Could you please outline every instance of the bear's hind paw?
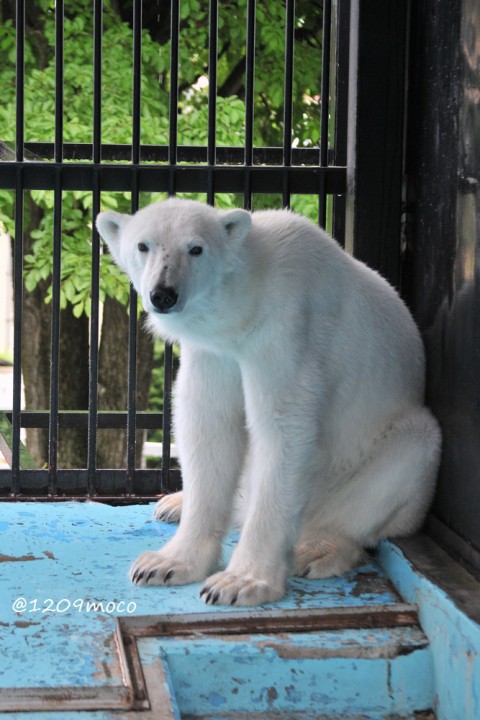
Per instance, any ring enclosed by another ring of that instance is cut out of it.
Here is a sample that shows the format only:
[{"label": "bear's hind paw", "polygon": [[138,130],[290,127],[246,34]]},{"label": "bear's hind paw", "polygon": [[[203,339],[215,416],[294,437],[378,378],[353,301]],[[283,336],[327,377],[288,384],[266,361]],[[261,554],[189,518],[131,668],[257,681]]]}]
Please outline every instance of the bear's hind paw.
[{"label": "bear's hind paw", "polygon": [[183,493],[182,491],[166,495],[157,502],[154,509],[154,516],[156,520],[169,523],[178,523],[180,520],[182,507]]},{"label": "bear's hind paw", "polygon": [[318,579],[342,575],[356,566],[363,561],[365,554],[363,549],[354,541],[344,536],[334,535],[317,538],[310,542],[301,542],[295,548],[295,575],[311,579]]}]

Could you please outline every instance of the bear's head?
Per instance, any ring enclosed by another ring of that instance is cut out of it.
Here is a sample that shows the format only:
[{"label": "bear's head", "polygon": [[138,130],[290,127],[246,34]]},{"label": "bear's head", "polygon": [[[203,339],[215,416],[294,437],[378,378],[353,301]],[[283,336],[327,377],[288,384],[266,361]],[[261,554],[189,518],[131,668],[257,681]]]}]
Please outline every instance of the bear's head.
[{"label": "bear's head", "polygon": [[214,295],[216,289],[236,267],[238,255],[251,227],[251,214],[243,210],[221,211],[195,201],[174,199],[153,203],[131,216],[113,211],[106,211],[99,214],[96,220],[98,232],[107,244],[115,261],[128,276],[141,297],[144,308],[151,316],[159,318],[188,312],[189,308],[197,308]]}]

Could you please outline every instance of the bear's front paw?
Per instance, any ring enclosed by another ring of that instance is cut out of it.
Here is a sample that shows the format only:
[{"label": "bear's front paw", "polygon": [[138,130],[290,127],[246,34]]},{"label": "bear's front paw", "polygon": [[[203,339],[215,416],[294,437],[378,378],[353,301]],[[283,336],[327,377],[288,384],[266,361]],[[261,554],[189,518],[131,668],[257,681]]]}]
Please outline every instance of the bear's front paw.
[{"label": "bear's front paw", "polygon": [[171,523],[177,523],[180,521],[182,506],[183,492],[180,491],[172,494],[166,495],[157,502],[154,509],[154,516],[156,520]]},{"label": "bear's front paw", "polygon": [[239,576],[230,571],[225,570],[208,578],[200,591],[200,595],[207,604],[234,605],[240,606],[259,605],[280,599],[284,594],[284,588],[277,587],[272,583],[264,579],[257,578],[252,575]]},{"label": "bear's front paw", "polygon": [[183,558],[161,551],[147,551],[141,554],[132,565],[130,572],[130,578],[135,585],[180,585],[202,580],[206,573],[199,576],[192,564],[188,562]]}]

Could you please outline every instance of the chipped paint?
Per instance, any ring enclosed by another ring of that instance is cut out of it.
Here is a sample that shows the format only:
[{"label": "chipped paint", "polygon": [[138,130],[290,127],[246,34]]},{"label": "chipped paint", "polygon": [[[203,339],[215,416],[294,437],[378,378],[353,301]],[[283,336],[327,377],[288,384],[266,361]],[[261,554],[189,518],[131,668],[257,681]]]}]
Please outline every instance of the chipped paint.
[{"label": "chipped paint", "polygon": [[26,562],[40,560],[45,559],[41,557],[36,557],[31,554],[20,556],[15,556],[0,554],[0,562]]},{"label": "chipped paint", "polygon": [[[110,507],[95,502],[58,504],[2,503],[1,546],[5,563],[0,578],[0,658],[8,656],[9,662],[0,666],[0,705],[15,687],[17,700],[29,713],[13,713],[15,698],[1,719],[11,716],[14,720],[44,720],[45,716],[34,712],[39,697],[54,703],[63,720],[103,719],[123,716],[130,704],[144,718],[180,718],[181,714],[214,718],[237,712],[268,718],[268,713],[284,713],[284,717],[304,719],[340,709],[342,720],[359,709],[370,707],[376,720],[394,712],[428,707],[430,686],[427,682],[430,653],[418,628],[411,628],[416,616],[374,561],[343,577],[324,580],[290,579],[287,596],[280,602],[239,613],[238,609],[207,606],[198,598],[200,584],[178,587],[150,588],[133,586],[128,579],[129,564],[142,550],[157,548],[172,536],[175,527],[153,521],[148,506]],[[146,619],[156,618],[157,637],[142,636]],[[133,603],[133,612],[105,612],[107,606]],[[225,561],[235,547],[235,534],[225,542]],[[199,626],[188,636],[187,624],[196,616]],[[27,605],[16,613],[13,603],[22,597]],[[161,629],[167,627],[173,634],[165,639]],[[216,617],[225,630],[214,629]],[[421,687],[411,680],[422,676]],[[98,605],[87,611],[87,601]],[[73,711],[76,706],[85,708],[80,714]],[[115,634],[122,627],[130,632]],[[401,679],[408,678],[406,690]]]},{"label": "chipped paint", "polygon": [[[384,541],[379,548],[379,558],[399,590],[408,601],[417,604],[421,623],[432,649],[435,702],[434,707],[438,720],[480,720],[480,625],[461,611],[454,599],[430,580],[419,570],[415,568],[398,546]],[[460,569],[454,568],[454,564],[443,551],[436,548],[435,553],[443,573],[459,576],[464,572]],[[461,594],[480,597],[480,585],[469,576],[470,591],[460,590]],[[430,541],[426,540],[427,547]]]},{"label": "chipped paint", "polygon": [[[309,714],[321,709],[322,713],[343,717],[350,713],[364,714],[369,713],[379,718],[388,715],[410,715],[418,708],[427,708],[431,702],[430,667],[431,660],[428,650],[423,649],[401,658],[402,670],[397,672],[393,670],[396,660],[391,657],[391,648],[384,644],[388,631],[369,632],[370,658],[361,639],[354,653],[354,643],[347,642],[347,636],[351,631],[336,634],[336,642],[328,632],[291,638],[288,645],[273,637],[257,636],[234,643],[214,638],[183,639],[175,638],[139,638],[139,651],[145,665],[162,655],[168,665],[181,715],[210,717],[218,709],[211,701],[214,694],[229,699],[228,708],[229,713],[257,713],[257,717],[271,710],[281,713],[302,712]],[[392,692],[402,674],[422,677],[422,683],[412,683],[400,697]],[[330,647],[337,647],[338,652],[325,651]]]}]

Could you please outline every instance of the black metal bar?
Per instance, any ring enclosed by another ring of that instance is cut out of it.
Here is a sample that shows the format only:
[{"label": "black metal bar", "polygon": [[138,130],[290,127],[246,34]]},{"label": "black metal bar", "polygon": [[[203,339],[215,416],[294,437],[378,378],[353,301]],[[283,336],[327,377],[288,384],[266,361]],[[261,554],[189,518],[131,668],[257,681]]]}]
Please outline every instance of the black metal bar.
[{"label": "black metal bar", "polygon": [[323,23],[322,46],[322,70],[321,93],[321,115],[320,138],[320,166],[325,167],[328,163],[328,152],[329,140],[328,136],[329,124],[329,101],[330,79],[331,28],[331,0],[324,0],[323,7]]},{"label": "black metal bar", "polygon": [[15,201],[15,225],[13,278],[14,282],[14,354],[13,377],[12,418],[12,450],[11,491],[14,495],[19,492],[20,484],[20,433],[21,423],[22,343],[23,289],[23,174],[22,164],[24,159],[24,116],[25,44],[25,13],[24,0],[17,0],[16,5],[16,138],[15,157],[18,164],[15,170],[14,177]]},{"label": "black metal bar", "polygon": [[[322,61],[321,102],[320,140],[320,165],[325,168],[328,163],[329,129],[329,110],[330,76],[331,36],[331,0],[324,0],[323,7]],[[319,190],[319,223],[321,227],[325,228],[327,215],[327,198],[323,181]]]},{"label": "black metal bar", "polygon": [[54,218],[53,241],[52,290],[51,315],[50,375],[50,399],[48,460],[49,472],[49,493],[53,495],[56,493],[56,481],[58,450],[58,422],[59,400],[59,355],[60,333],[60,293],[61,271],[62,239],[62,200],[61,169],[57,173],[57,182],[54,193]]},{"label": "black metal bar", "polygon": [[[127,494],[133,493],[135,480],[136,464],[136,420],[137,398],[137,313],[138,301],[136,292],[131,286],[129,300],[128,358],[127,419],[127,444],[126,489]],[[140,136],[141,128],[140,124],[141,110],[141,67],[142,61],[141,48],[142,0],[134,0],[133,9],[133,86],[132,91],[133,113],[132,142],[132,164],[138,166],[140,159]],[[133,215],[139,208],[138,176],[135,167],[132,176],[131,199],[131,210]]]},{"label": "black metal bar", "polygon": [[[58,494],[49,499],[61,499],[61,495],[65,494],[82,493],[84,498],[89,496],[88,487],[88,471],[84,469],[58,469]],[[19,477],[19,492],[26,495],[32,494],[48,496],[48,470],[41,470],[21,469]],[[99,469],[97,471],[97,493],[112,495],[125,495],[125,469]],[[154,495],[158,492],[158,469],[137,469],[136,474],[136,495]],[[172,469],[162,491],[168,491],[180,489],[181,485],[181,478],[179,469]],[[11,475],[10,470],[0,469],[0,495],[7,495],[10,487]]]},{"label": "black metal bar", "polygon": [[[89,420],[89,411],[64,411],[60,410],[58,417],[59,428],[64,428],[87,429]],[[98,411],[98,429],[126,429],[127,421],[128,414],[124,411]],[[49,411],[45,410],[38,411],[23,411],[21,415],[21,428],[48,428],[49,418]],[[161,426],[163,421],[163,414],[156,412],[146,411],[137,413],[136,420],[137,429],[155,430]],[[10,423],[12,422],[13,412],[6,410],[4,414]]]},{"label": "black metal bar", "polygon": [[64,104],[64,4],[63,0],[57,0],[55,7],[55,130],[54,159],[56,163],[63,163],[63,126]]},{"label": "black metal bar", "polygon": [[134,0],[133,5],[133,80],[132,103],[132,163],[137,166],[140,162],[141,132],[141,80],[142,58],[142,0]]},{"label": "black metal bar", "polygon": [[[292,160],[292,131],[293,109],[293,89],[295,22],[295,0],[286,0],[285,37],[285,65],[284,88],[284,117],[283,140],[283,165],[287,167],[291,166]],[[282,193],[282,202],[284,207],[288,207],[290,203],[291,188],[289,174],[285,172]]]},{"label": "black metal bar", "polygon": [[[98,380],[98,354],[100,329],[99,314],[100,252],[100,239],[94,223],[92,221],[92,259],[91,282],[91,310],[90,333],[88,429],[87,464],[87,493],[92,496],[96,493],[97,475],[96,457],[97,449]],[[102,109],[101,96],[102,62],[103,0],[94,0],[94,43],[93,54],[94,94],[92,159],[94,164],[98,166],[101,162],[102,156],[101,129],[101,115]],[[98,167],[92,167],[92,212],[94,220],[100,211],[100,178]]]},{"label": "black metal bar", "polygon": [[[131,285],[129,299],[128,353],[127,400],[127,452],[126,475],[126,492],[129,494],[133,493],[136,470],[135,466],[136,452],[136,422],[137,400],[137,319],[138,300],[136,290]],[[131,201],[132,214],[138,211],[139,205],[138,176],[135,172],[132,176]]]},{"label": "black metal bar", "polygon": [[[252,164],[279,165],[283,164],[283,147],[253,147],[252,151],[253,155]],[[245,163],[245,146],[217,146],[216,151],[216,164],[241,165]],[[131,144],[113,144],[103,143],[101,149],[101,156],[103,161],[127,162],[131,160],[132,152]],[[176,145],[177,162],[203,164],[207,163],[207,148],[203,146],[194,146]],[[140,146],[140,162],[170,163],[170,145],[147,145]],[[25,149],[26,157],[29,161],[54,160],[54,143],[40,142],[25,142]],[[91,160],[93,151],[91,143],[63,143],[63,159],[72,161]],[[320,161],[320,148],[292,148],[292,165],[318,165]],[[13,159],[15,153],[4,143],[0,142],[0,162]],[[328,164],[334,164],[334,150],[329,150]],[[173,104],[175,113],[177,113],[176,98]],[[347,73],[343,73],[342,77],[345,83]],[[176,124],[177,118],[172,116],[172,122]],[[338,121],[342,120],[345,122],[347,118],[339,117]],[[170,136],[174,133],[170,123]],[[346,163],[336,163],[341,166]]]},{"label": "black metal bar", "polygon": [[[171,181],[170,174],[174,174],[177,192],[204,193],[209,174],[213,175],[215,184],[224,192],[243,193],[246,173],[251,174],[252,193],[281,193],[287,177],[291,193],[318,194],[318,179],[321,174],[325,174],[326,192],[330,194],[346,192],[346,168],[331,166],[327,168],[287,166],[254,166],[248,169],[243,166],[223,166],[217,165],[213,167],[178,165],[174,167],[166,166],[141,165],[134,169],[131,165],[111,165],[73,164],[67,163],[62,166],[63,190],[93,190],[98,179],[100,191],[130,192],[132,185],[132,172],[138,173],[139,192],[167,192]],[[54,189],[55,183],[56,163],[30,162],[21,163],[5,162],[0,164],[0,189],[16,189],[16,173],[21,168],[23,172],[23,189]]]},{"label": "black metal bar", "polygon": [[54,212],[52,271],[51,334],[50,351],[50,401],[48,458],[49,476],[49,494],[56,495],[56,477],[58,462],[58,430],[59,390],[60,305],[61,264],[62,250],[62,175],[61,164],[63,160],[63,121],[64,103],[63,80],[64,42],[64,9],[63,0],[59,0],[55,7],[55,147],[54,154],[57,167],[54,195]]},{"label": "black metal bar", "polygon": [[[96,477],[97,470],[96,465],[98,414],[98,355],[100,328],[100,300],[99,296],[100,274],[100,238],[94,222],[92,222],[92,233],[91,306],[90,329],[89,378],[89,394],[88,415],[86,413],[88,430],[87,451],[88,486],[90,495],[95,493]],[[101,210],[100,198],[99,177],[97,172],[94,176],[94,184],[92,196],[92,213],[93,221]]]},{"label": "black metal bar", "polygon": [[[179,47],[180,25],[179,0],[171,0],[170,17],[170,81],[169,104],[169,141],[167,158],[169,167],[168,184],[168,196],[174,196],[176,192],[176,174],[174,170],[178,160],[178,95],[179,73]],[[172,346],[168,343],[164,344],[164,378],[163,401],[162,436],[161,488],[167,488],[169,483],[171,459],[171,399],[173,364]]]},{"label": "black metal bar", "polygon": [[[1,502],[41,502],[45,503],[78,502],[89,502],[89,497],[85,493],[81,494],[65,494],[58,496],[39,495],[34,493],[29,490],[24,494],[14,497],[4,496],[0,492]],[[100,494],[95,497],[95,502],[102,503],[114,506],[122,506],[148,504],[158,501],[159,497],[157,493],[153,494],[140,494],[132,496],[128,496],[121,493],[116,494]]]},{"label": "black metal bar", "polygon": [[[247,9],[246,57],[245,94],[245,138],[244,163],[246,167],[252,167],[254,155],[253,148],[254,112],[254,92],[255,70],[255,40],[256,18],[256,0],[248,0]],[[251,176],[248,171],[245,173],[244,208],[251,210],[252,206]]]},{"label": "black metal bar", "polygon": [[208,125],[207,148],[207,162],[208,166],[207,185],[207,203],[213,205],[215,200],[215,176],[213,172],[213,168],[216,163],[216,105],[217,83],[218,28],[218,0],[209,0],[209,45],[208,78],[209,83],[208,90]]},{"label": "black metal bar", "polygon": [[16,5],[16,140],[15,157],[17,162],[23,162],[24,158],[24,94],[25,72],[25,0],[17,0]]},{"label": "black metal bar", "polygon": [[[130,290],[129,307],[128,351],[128,380],[127,421],[127,456],[126,479],[126,492],[129,494],[133,492],[135,477],[136,433],[136,422],[137,378],[136,364],[137,354],[137,295],[132,286]],[[138,193],[132,195],[132,212],[136,211],[138,204]]]},{"label": "black metal bar", "polygon": [[[335,106],[334,140],[333,157],[328,160],[330,164],[346,166],[347,160],[348,112],[348,78],[350,43],[350,0],[334,0],[334,7],[336,15],[335,32]],[[333,234],[337,241],[343,246],[345,245],[345,227],[346,195],[333,195]]]},{"label": "black metal bar", "polygon": [[20,165],[17,172],[17,183],[15,197],[15,225],[13,278],[14,284],[14,343],[13,376],[12,421],[12,458],[11,491],[14,495],[19,492],[20,462],[20,454],[21,444],[20,439],[21,417],[22,363],[22,329],[23,307],[23,191],[22,169]]},{"label": "black metal bar", "polygon": [[94,47],[93,51],[94,57],[94,91],[93,130],[93,162],[97,164],[101,162],[102,108],[102,46],[103,24],[103,0],[94,0],[94,4],[93,8],[94,14]]},{"label": "black metal bar", "polygon": [[[171,0],[171,31],[170,40],[171,44],[170,57],[170,81],[169,104],[169,144],[167,150],[167,158],[169,165],[174,166],[177,164],[178,141],[178,99],[179,55],[179,37],[180,29],[179,0]],[[175,195],[174,176],[172,172],[172,186],[169,190],[170,195]]]}]

